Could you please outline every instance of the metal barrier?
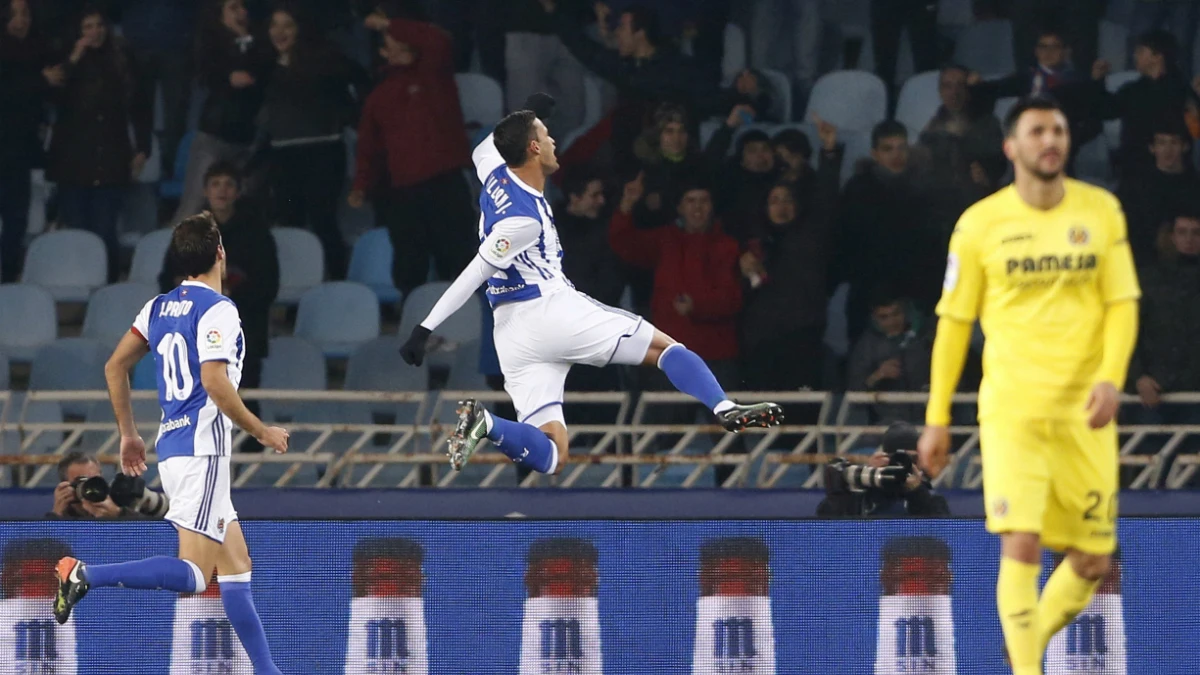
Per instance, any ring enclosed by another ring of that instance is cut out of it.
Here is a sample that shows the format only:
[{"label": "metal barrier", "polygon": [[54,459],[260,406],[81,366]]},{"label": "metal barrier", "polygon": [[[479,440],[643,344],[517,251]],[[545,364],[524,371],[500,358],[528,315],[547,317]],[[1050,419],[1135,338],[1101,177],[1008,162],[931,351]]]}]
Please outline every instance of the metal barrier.
[{"label": "metal barrier", "polygon": [[[882,404],[924,405],[926,393],[745,392],[732,395],[742,400],[773,400],[784,406],[789,418],[783,426],[728,435],[718,425],[690,423],[703,412],[691,397],[674,392],[646,392],[636,400],[627,392],[567,393],[566,404],[616,408],[610,423],[568,426],[573,450],[560,476],[529,474],[519,486],[651,487],[662,484],[663,473],[675,467],[690,468],[686,475],[676,475],[679,487],[695,487],[711,466],[732,467],[723,487],[822,487],[822,471],[811,469],[838,455],[861,462],[873,451],[886,427],[869,423],[869,407]],[[448,470],[441,448],[452,429],[458,400],[471,397],[490,403],[508,401],[506,394],[490,391],[373,392],[249,390],[241,392],[246,400],[293,405],[323,414],[295,414],[296,420],[267,419],[286,427],[294,435],[313,434],[312,441],[296,442],[287,454],[234,452],[230,460],[240,466],[234,486],[249,486],[264,467],[286,467],[268,483],[275,486],[352,487],[496,487],[512,462],[497,452],[481,452],[463,473]],[[102,463],[116,464],[120,436],[109,410],[102,420],[35,421],[28,419],[31,406],[42,403],[86,405],[91,414],[108,406],[106,391],[0,392],[0,465],[12,465],[15,486],[43,486],[63,454],[76,448],[95,454]],[[1131,489],[1182,488],[1189,484],[1200,465],[1200,443],[1188,443],[1200,434],[1200,425],[1122,425],[1120,465],[1136,473],[1129,482]],[[936,481],[939,486],[980,489],[982,471],[978,428],[973,422],[950,427],[955,444],[949,467]],[[147,413],[157,409],[155,392],[133,391],[138,429],[151,448],[160,421]],[[304,417],[327,417],[338,406],[346,406],[359,417],[394,416],[389,423],[304,421]],[[1162,405],[1200,405],[1200,393],[1165,394]],[[956,394],[955,406],[974,405],[975,394]],[[381,475],[389,466],[407,469],[398,480]],[[232,445],[238,450],[249,437],[239,429]],[[41,438],[63,434],[39,452]],[[314,478],[300,476],[305,467],[315,469]],[[798,478],[793,472],[800,465],[810,472]],[[1124,397],[1123,404],[1141,405],[1135,397]],[[150,451],[147,464],[157,462]]]}]

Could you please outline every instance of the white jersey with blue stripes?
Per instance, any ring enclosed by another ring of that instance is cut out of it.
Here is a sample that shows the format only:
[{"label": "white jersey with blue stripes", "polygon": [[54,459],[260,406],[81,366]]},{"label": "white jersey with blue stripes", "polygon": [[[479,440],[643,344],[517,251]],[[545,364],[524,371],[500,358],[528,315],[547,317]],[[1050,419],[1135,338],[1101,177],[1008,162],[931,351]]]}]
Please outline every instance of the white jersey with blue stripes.
[{"label": "white jersey with blue stripes", "polygon": [[132,330],[146,341],[155,362],[159,400],[162,413],[155,449],[160,460],[177,456],[229,456],[231,448],[233,425],[228,417],[221,413],[204,388],[201,378],[201,364],[210,361],[225,361],[229,378],[236,390],[240,382],[245,350],[245,342],[237,309],[231,300],[203,283],[185,280],[179,287],[148,302],[135,319]]},{"label": "white jersey with blue stripes", "polygon": [[489,136],[473,153],[473,158],[483,189],[480,195],[479,253],[486,262],[500,270],[487,281],[486,294],[492,306],[542,297],[572,285],[563,274],[561,262],[563,252],[550,206],[542,193],[526,184],[510,171]]}]

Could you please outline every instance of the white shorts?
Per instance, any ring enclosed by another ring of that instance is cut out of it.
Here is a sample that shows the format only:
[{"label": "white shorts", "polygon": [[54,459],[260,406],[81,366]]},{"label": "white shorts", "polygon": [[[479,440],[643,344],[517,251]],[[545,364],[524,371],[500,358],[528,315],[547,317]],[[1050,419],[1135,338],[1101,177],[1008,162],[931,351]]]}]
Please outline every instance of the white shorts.
[{"label": "white shorts", "polygon": [[567,288],[544,297],[500,305],[495,310],[495,344],[507,391],[512,399],[520,421],[538,427],[551,421],[565,423],[562,408],[565,380],[571,366],[577,364],[601,367],[611,364],[637,365],[642,363],[651,343],[655,330],[652,324],[637,315],[605,305],[571,288]]},{"label": "white shorts", "polygon": [[232,504],[230,489],[231,468],[229,456],[175,456],[160,462],[158,466],[164,493],[169,500],[169,508],[165,518],[180,528],[199,533],[223,544],[228,525],[239,518]]}]

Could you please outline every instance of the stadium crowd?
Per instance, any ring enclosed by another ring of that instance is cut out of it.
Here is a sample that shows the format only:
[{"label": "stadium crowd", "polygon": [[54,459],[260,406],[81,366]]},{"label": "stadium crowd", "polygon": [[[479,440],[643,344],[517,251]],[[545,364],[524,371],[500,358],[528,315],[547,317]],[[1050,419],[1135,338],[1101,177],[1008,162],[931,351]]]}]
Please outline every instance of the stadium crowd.
[{"label": "stadium crowd", "polygon": [[[389,0],[366,2],[219,0],[0,0],[0,271],[6,284],[21,281],[32,221],[96,233],[106,249],[108,283],[128,278],[129,247],[136,237],[206,207],[216,213],[230,253],[230,296],[241,306],[252,355],[242,386],[257,385],[270,334],[284,330],[267,319],[287,272],[269,230],[275,225],[308,229],[320,240],[326,281],[347,279],[354,239],[373,224],[387,229],[392,246],[391,281],[403,299],[431,279],[451,280],[473,255],[477,240],[470,152],[495,120],[472,118],[479,90],[467,91],[455,74],[474,70],[498,84],[489,103],[510,110],[535,91],[549,91],[560,103],[552,124],[563,166],[552,193],[567,275],[584,293],[643,314],[701,355],[730,390],[918,391],[927,387],[931,343],[949,233],[966,207],[1008,183],[1000,120],[1006,99],[1031,93],[1052,95],[1071,113],[1074,176],[1112,188],[1123,201],[1144,292],[1142,330],[1129,387],[1143,401],[1142,419],[1183,422],[1200,418],[1196,406],[1159,407],[1162,393],[1200,390],[1200,356],[1190,341],[1200,330],[1200,197],[1194,140],[1200,136],[1200,78],[1191,80],[1199,2],[1195,0],[1047,0],[822,2],[818,0],[670,1],[646,5],[565,0]],[[853,112],[873,104],[845,73],[878,75],[885,115],[867,128],[855,128]],[[577,372],[567,384],[573,388],[661,387],[619,375]],[[999,28],[1012,49],[980,61],[969,44]],[[151,185],[151,222],[136,222],[126,197]],[[876,406],[875,418],[921,421],[918,407]],[[926,83],[925,118],[905,118],[920,80]],[[481,369],[498,377],[485,332]],[[158,278],[163,287],[176,283],[167,259]]]}]

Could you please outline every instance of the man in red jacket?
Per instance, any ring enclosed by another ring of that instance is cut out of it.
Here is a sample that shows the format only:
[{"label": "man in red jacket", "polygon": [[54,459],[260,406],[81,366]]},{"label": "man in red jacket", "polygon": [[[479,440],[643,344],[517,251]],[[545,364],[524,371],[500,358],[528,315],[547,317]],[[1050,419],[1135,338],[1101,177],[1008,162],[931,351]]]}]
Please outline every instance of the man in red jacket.
[{"label": "man in red jacket", "polygon": [[644,176],[640,173],[636,180],[626,184],[619,208],[611,220],[609,235],[611,247],[626,262],[655,271],[650,320],[663,331],[686,345],[706,361],[720,382],[729,388],[739,384],[735,366],[738,353],[737,318],[742,306],[742,295],[738,269],[739,247],[737,241],[722,232],[720,223],[714,220],[711,193],[707,187],[696,183],[689,184],[677,193],[678,221],[648,230],[635,229],[632,212],[644,194]]},{"label": "man in red jacket", "polygon": [[390,188],[375,195],[393,246],[393,281],[405,295],[426,281],[432,254],[439,277],[452,280],[474,255],[475,219],[470,191],[463,170],[469,163],[470,153],[454,76],[451,37],[432,24],[404,19],[387,19],[378,13],[367,18],[366,26],[385,33],[381,54],[386,61],[384,78],[366,99],[358,131],[356,174],[348,202],[358,209],[386,174]]}]

